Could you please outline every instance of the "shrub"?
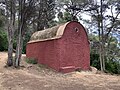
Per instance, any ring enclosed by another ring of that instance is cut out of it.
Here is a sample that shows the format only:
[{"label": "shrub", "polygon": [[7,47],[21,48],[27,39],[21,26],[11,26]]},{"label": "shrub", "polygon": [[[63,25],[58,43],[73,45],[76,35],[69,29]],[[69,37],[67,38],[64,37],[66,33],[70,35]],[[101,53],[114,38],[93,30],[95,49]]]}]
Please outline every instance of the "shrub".
[{"label": "shrub", "polygon": [[1,30],[0,31],[0,51],[6,51],[8,47],[7,34],[7,33]]},{"label": "shrub", "polygon": [[37,64],[37,60],[34,58],[26,58],[26,60],[25,61],[30,64]]},{"label": "shrub", "polygon": [[108,60],[106,63],[106,71],[113,74],[113,73],[116,74],[120,74],[120,63],[118,61],[112,60]]},{"label": "shrub", "polygon": [[38,64],[38,67],[43,68],[48,68],[48,66],[44,64]]},{"label": "shrub", "polygon": [[97,68],[99,71],[100,69],[100,65],[99,54],[97,54],[91,53],[90,56],[90,65]]},{"label": "shrub", "polygon": [[24,38],[23,45],[22,53],[25,54],[26,54],[26,47],[28,40],[29,42],[30,36],[31,34],[28,32],[27,32]]},{"label": "shrub", "polygon": [[[105,56],[105,65],[106,71],[107,73],[116,74],[120,74],[120,64],[119,60],[109,59],[108,60]],[[91,53],[90,56],[90,65],[97,68],[99,71],[100,69],[100,65],[99,54],[97,54]]]}]

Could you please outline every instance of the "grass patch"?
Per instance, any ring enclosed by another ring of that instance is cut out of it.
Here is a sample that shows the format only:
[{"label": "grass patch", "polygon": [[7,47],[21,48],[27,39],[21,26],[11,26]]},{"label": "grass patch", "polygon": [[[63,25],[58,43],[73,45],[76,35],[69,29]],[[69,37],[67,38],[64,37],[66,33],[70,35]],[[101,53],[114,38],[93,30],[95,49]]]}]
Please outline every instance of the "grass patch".
[{"label": "grass patch", "polygon": [[26,60],[25,61],[30,64],[37,64],[38,63],[36,59],[34,58],[26,58]]},{"label": "grass patch", "polygon": [[48,68],[48,66],[43,64],[38,64],[38,67],[41,68]]}]

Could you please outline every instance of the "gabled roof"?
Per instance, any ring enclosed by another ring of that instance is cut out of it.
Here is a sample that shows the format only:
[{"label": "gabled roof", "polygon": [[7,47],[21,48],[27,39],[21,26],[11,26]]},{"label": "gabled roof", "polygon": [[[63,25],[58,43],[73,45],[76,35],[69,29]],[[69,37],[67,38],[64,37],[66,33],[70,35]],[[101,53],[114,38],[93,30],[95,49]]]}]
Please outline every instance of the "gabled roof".
[{"label": "gabled roof", "polygon": [[27,43],[31,43],[36,42],[49,40],[61,38],[64,32],[66,25],[70,22],[67,22],[67,23],[56,26],[55,26],[51,28],[46,29],[44,30],[38,31],[34,33],[33,34],[31,37],[29,42]]}]

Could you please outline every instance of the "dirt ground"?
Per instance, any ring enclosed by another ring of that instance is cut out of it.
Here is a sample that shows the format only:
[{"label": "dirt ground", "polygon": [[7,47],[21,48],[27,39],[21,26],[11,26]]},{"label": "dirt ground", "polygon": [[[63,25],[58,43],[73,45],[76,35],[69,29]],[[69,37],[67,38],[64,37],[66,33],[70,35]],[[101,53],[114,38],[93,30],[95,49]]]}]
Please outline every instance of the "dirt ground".
[{"label": "dirt ground", "polygon": [[[65,74],[59,73],[47,68],[43,67],[39,67],[38,65],[34,65],[28,64],[22,60],[21,66],[22,65],[20,69],[8,68],[6,68],[4,67],[6,62],[7,57],[7,53],[3,52],[0,52],[0,90],[120,90],[120,76],[114,75],[99,74],[95,74],[92,72],[74,72]],[[22,56],[25,57],[25,55]]]}]

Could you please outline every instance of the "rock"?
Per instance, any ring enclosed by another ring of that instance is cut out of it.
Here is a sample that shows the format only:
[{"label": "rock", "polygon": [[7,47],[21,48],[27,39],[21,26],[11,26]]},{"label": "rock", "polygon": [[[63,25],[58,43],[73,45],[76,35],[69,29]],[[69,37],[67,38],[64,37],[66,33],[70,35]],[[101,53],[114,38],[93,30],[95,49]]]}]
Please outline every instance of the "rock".
[{"label": "rock", "polygon": [[97,68],[91,66],[91,72],[94,74],[96,74],[98,70],[97,69]]}]

